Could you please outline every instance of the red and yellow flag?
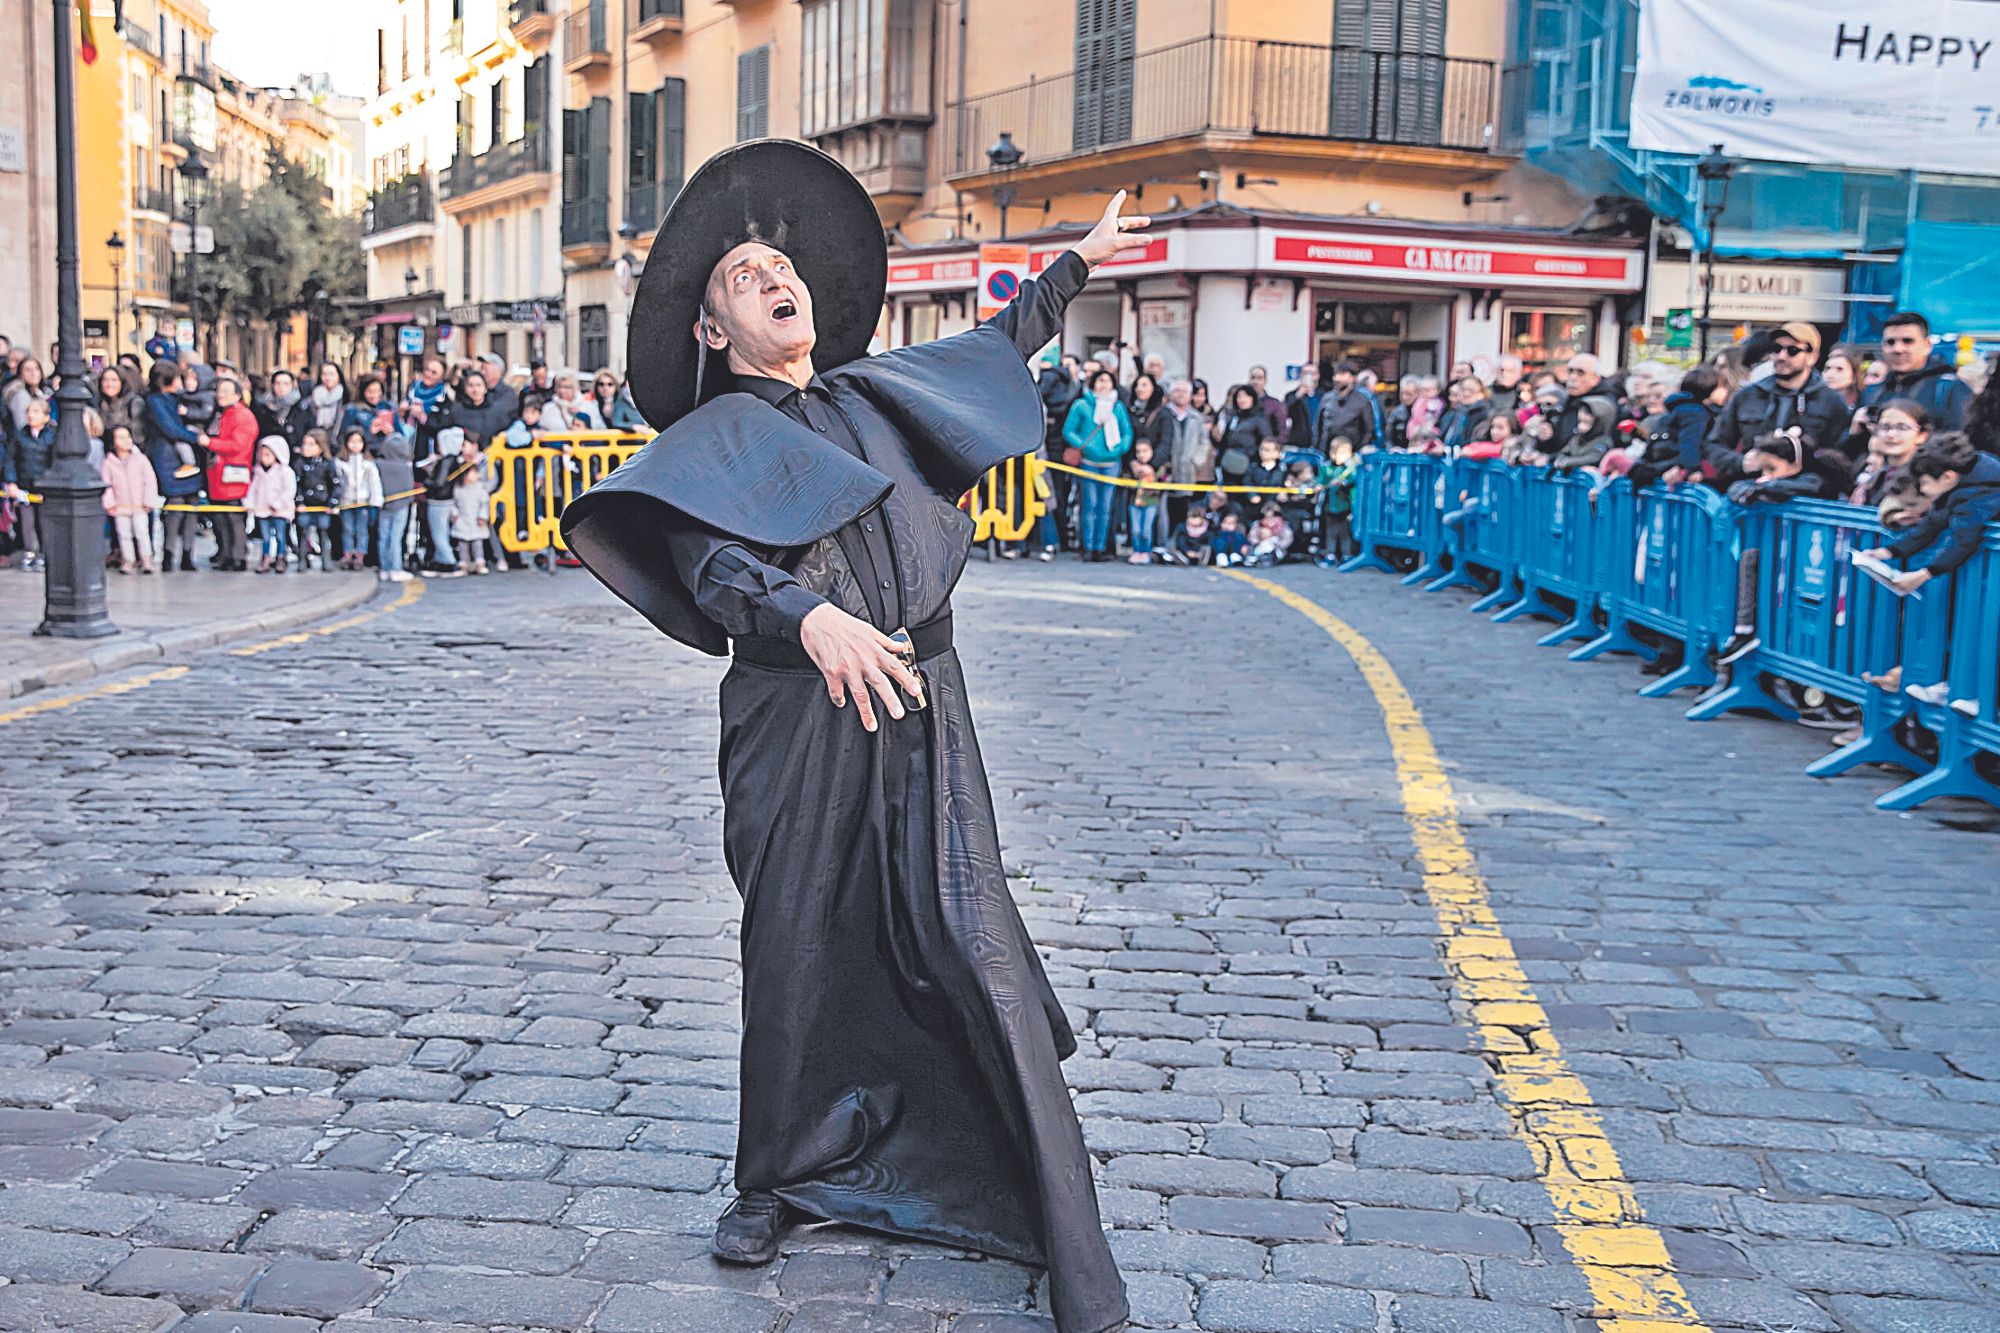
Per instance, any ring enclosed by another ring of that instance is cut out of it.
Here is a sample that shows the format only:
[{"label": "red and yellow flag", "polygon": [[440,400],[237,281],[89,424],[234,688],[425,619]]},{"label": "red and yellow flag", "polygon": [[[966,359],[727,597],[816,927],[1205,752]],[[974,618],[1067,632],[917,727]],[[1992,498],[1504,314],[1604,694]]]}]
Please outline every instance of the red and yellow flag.
[{"label": "red and yellow flag", "polygon": [[98,53],[93,27],[90,0],[78,0],[76,7],[79,18],[79,33],[81,58],[85,64],[95,63]]}]

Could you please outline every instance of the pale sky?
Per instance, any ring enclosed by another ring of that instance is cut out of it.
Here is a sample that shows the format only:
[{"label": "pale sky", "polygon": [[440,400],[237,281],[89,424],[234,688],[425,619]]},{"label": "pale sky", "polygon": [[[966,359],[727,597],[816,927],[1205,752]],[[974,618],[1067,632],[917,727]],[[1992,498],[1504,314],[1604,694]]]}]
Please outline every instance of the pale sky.
[{"label": "pale sky", "polygon": [[376,29],[375,6],[370,0],[348,0],[331,6],[314,0],[206,0],[216,34],[212,47],[213,60],[232,74],[258,86],[290,86],[301,73],[330,73],[336,92],[366,98],[374,94]]}]

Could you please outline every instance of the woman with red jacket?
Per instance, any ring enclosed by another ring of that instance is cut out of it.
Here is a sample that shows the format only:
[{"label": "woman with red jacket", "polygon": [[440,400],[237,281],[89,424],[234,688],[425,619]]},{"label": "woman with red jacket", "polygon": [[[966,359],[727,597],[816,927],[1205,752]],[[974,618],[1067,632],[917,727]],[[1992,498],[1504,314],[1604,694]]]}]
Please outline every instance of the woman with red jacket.
[{"label": "woman with red jacket", "polygon": [[[242,401],[241,388],[233,379],[219,376],[215,382],[218,412],[209,446],[211,454],[207,477],[210,502],[238,506],[248,491],[258,436],[258,424],[253,410]],[[213,566],[224,571],[243,571],[246,567],[246,528],[244,514],[240,509],[213,513],[212,518],[219,548]]]}]

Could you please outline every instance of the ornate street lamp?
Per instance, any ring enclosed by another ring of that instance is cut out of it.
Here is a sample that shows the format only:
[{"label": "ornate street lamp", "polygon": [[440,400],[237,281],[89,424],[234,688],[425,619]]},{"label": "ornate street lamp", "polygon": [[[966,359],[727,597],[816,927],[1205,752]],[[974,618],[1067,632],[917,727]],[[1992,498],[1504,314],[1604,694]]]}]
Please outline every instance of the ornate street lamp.
[{"label": "ornate street lamp", "polygon": [[103,637],[119,632],[108,616],[106,601],[103,481],[88,465],[88,441],[84,418],[92,403],[83,358],[79,268],[75,80],[70,13],[74,0],[53,0],[55,150],[59,338],[56,370],[59,380],[53,466],[37,483],[42,497],[39,519],[45,559],[45,614],[36,634],[75,638]]},{"label": "ornate street lamp", "polygon": [[1706,363],[1710,350],[1716,241],[1715,232],[1717,223],[1725,208],[1730,181],[1736,168],[1736,161],[1723,154],[1723,144],[1714,144],[1709,153],[1695,163],[1695,170],[1702,184],[1702,209],[1705,225],[1705,268],[1703,309],[1700,322],[1700,357]]},{"label": "ornate street lamp", "polygon": [[194,346],[198,356],[207,359],[203,349],[199,266],[200,238],[199,211],[202,191],[209,174],[201,148],[189,138],[182,141],[186,157],[177,169],[183,180],[183,190],[188,209],[189,227],[187,265],[188,291]]},{"label": "ornate street lamp", "polygon": [[113,276],[114,298],[111,316],[110,358],[114,363],[119,355],[122,297],[122,260],[127,244],[118,231],[114,231],[105,243],[110,253],[110,262]]},{"label": "ornate street lamp", "polygon": [[[992,169],[1011,175],[1024,159],[1024,153],[1013,141],[1011,132],[1003,131],[996,142],[985,153]],[[993,198],[999,210],[999,239],[1006,240],[1008,210],[1015,199],[1015,190],[1010,179],[1006,179],[993,191]]]}]

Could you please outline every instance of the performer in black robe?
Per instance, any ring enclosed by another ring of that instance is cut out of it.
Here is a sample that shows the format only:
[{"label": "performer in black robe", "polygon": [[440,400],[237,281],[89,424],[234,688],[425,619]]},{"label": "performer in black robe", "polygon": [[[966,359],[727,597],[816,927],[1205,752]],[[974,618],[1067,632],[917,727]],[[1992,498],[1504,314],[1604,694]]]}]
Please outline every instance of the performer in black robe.
[{"label": "performer in black robe", "polygon": [[886,251],[872,202],[842,166],[800,143],[764,140],[720,153],[689,180],[659,231],[633,308],[630,365],[636,402],[662,435],[566,508],[566,543],[600,579],[672,637],[733,661],[720,689],[725,859],[743,898],[744,1025],[736,1200],[718,1223],[714,1251],[731,1262],[768,1262],[784,1225],[801,1217],[838,1220],[1048,1267],[1050,1305],[1061,1333],[1096,1333],[1124,1326],[1125,1294],[1103,1234],[1088,1157],[1059,1064],[1077,1044],[1006,887],[994,814],[951,630],[950,593],[965,565],[973,524],[955,502],[990,466],[1039,446],[1043,412],[1025,360],[1052,338],[1092,265],[1145,240],[1115,199],[1097,227],[988,323],[955,338],[867,358],[886,283]]}]

